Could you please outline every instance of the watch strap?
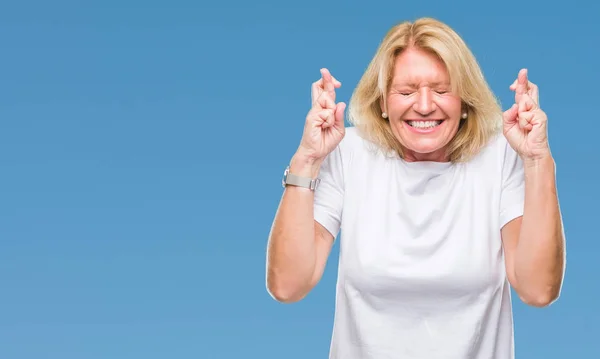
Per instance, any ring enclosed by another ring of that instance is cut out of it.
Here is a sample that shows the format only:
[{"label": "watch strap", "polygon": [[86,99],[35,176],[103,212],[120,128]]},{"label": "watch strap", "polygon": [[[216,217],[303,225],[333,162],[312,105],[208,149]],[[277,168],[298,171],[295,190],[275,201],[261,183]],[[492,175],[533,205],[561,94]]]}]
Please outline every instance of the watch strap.
[{"label": "watch strap", "polygon": [[321,180],[319,178],[313,179],[312,178],[295,175],[289,172],[289,166],[286,170],[285,175],[284,186],[290,185],[307,188],[311,190],[315,190]]}]

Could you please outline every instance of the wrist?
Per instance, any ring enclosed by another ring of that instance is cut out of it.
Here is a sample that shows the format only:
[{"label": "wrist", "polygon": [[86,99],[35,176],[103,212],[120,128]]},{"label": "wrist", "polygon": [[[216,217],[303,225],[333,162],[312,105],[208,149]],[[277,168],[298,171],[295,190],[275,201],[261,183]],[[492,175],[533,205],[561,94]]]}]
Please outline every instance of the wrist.
[{"label": "wrist", "polygon": [[554,178],[556,170],[555,166],[555,162],[552,156],[545,156],[532,159],[528,159],[524,160],[524,173],[526,179],[531,180],[537,178]]},{"label": "wrist", "polygon": [[525,169],[536,169],[543,168],[554,167],[555,164],[552,156],[549,152],[532,157],[527,157],[523,158],[523,161]]},{"label": "wrist", "polygon": [[313,179],[317,177],[323,160],[315,158],[300,151],[298,151],[292,158],[290,165],[290,173],[298,176],[307,177],[313,178]]}]

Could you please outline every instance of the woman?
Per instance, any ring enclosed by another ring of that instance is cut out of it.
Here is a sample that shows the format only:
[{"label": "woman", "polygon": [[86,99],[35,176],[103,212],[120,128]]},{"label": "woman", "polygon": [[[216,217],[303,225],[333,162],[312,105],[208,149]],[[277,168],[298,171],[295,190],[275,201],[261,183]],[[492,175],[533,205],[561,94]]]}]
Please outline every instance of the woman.
[{"label": "woman", "polygon": [[301,300],[320,280],[335,237],[341,232],[336,308],[330,357],[343,359],[366,358],[514,358],[510,285],[526,304],[545,307],[558,298],[564,273],[564,238],[555,182],[555,165],[547,140],[547,116],[539,107],[537,86],[527,80],[527,70],[521,70],[511,88],[515,94],[515,103],[503,114],[472,53],[454,30],[435,20],[427,18],[395,26],[385,37],[351,99],[348,116],[354,127],[344,128],[344,103],[336,102],[335,89],[342,85],[324,68],[321,79],[313,85],[313,105],[306,118],[303,138],[284,175],[285,190],[269,237],[267,288],[274,298],[285,303]]}]

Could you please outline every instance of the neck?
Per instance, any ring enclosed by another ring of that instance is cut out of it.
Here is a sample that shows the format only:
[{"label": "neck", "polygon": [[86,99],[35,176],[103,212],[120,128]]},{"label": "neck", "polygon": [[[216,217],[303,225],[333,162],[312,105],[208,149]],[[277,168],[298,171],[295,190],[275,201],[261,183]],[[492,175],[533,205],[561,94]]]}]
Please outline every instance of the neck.
[{"label": "neck", "polygon": [[404,153],[403,159],[408,162],[417,162],[421,161],[434,162],[450,162],[450,158],[445,149],[441,149],[430,153],[418,153],[414,151],[409,150],[405,150]]}]

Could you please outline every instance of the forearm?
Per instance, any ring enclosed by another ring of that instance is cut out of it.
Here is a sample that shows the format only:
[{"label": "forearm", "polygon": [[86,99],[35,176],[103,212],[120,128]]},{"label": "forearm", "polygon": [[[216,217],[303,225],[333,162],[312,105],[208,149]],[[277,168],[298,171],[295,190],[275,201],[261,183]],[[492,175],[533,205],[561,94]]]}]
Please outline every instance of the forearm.
[{"label": "forearm", "polygon": [[524,211],[515,258],[515,274],[521,293],[534,300],[546,304],[557,298],[559,294],[564,272],[564,238],[560,211],[557,194],[554,160],[550,156],[542,160],[525,163],[525,198]]},{"label": "forearm", "polygon": [[[315,268],[317,259],[315,235],[314,212],[314,192],[306,188],[288,186],[285,190],[274,221],[269,239],[268,252],[267,284],[269,290],[273,296],[280,300],[287,301],[294,301],[305,295],[309,291]],[[307,161],[296,155],[290,165],[290,172],[302,176],[315,178],[318,173],[319,164],[311,161]]]}]

